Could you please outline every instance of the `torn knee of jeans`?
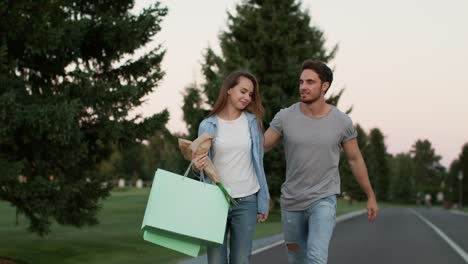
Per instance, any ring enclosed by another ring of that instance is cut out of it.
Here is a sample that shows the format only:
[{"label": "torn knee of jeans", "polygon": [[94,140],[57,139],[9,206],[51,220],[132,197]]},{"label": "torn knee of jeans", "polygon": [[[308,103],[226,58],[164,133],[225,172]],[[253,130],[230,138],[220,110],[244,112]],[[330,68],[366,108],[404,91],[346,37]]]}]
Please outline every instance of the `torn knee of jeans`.
[{"label": "torn knee of jeans", "polygon": [[299,245],[295,243],[287,243],[286,245],[288,249],[288,250],[293,251],[298,251],[299,249]]}]

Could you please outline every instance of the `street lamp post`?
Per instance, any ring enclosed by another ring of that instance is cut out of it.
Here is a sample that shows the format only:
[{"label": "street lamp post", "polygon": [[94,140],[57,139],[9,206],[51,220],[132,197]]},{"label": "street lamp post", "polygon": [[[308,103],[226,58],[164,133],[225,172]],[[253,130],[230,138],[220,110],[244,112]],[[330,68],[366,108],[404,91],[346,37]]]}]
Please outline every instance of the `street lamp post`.
[{"label": "street lamp post", "polygon": [[463,177],[463,172],[460,171],[458,175],[459,185],[459,209],[461,209],[463,205],[462,200],[463,202],[462,198],[463,199],[462,195],[463,195],[462,189],[463,183],[462,185]]}]

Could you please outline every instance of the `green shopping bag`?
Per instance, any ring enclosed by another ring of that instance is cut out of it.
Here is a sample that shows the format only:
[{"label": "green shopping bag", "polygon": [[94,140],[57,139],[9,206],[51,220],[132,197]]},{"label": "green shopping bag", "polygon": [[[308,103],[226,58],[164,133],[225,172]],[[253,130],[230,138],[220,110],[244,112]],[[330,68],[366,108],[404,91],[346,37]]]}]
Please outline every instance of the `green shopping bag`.
[{"label": "green shopping bag", "polygon": [[155,174],[143,221],[142,227],[144,240],[154,243],[159,245],[194,257],[198,255],[200,250],[201,246],[211,246],[223,244],[226,221],[229,205],[220,189],[214,185],[194,180],[187,177],[188,168],[184,176],[160,169],[158,169]]}]

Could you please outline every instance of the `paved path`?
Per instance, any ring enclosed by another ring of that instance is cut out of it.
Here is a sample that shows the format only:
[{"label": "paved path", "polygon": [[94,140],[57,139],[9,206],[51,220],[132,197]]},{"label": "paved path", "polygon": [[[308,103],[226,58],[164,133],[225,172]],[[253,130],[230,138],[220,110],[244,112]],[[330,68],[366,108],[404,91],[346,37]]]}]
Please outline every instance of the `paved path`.
[{"label": "paved path", "polygon": [[[265,238],[260,239],[253,241],[253,252],[252,263],[271,263],[267,260],[263,260],[263,256],[268,256],[276,261],[281,261],[279,263],[286,263],[286,252],[282,246],[284,245],[283,234],[278,234],[273,236]],[[207,264],[207,259],[205,254],[196,258],[190,259],[180,262],[180,264]],[[338,217],[337,219],[337,223],[348,220],[360,215],[363,215],[366,211],[362,210],[343,215]],[[275,247],[277,249],[270,250]],[[274,257],[277,256],[277,258]]]},{"label": "paved path", "polygon": [[[329,259],[329,264],[355,263],[367,264],[372,263],[386,264],[395,263],[419,263],[430,264],[435,263],[468,264],[468,216],[464,214],[456,214],[449,211],[435,208],[429,209],[388,208],[381,210],[376,223],[368,223],[365,216],[356,217],[339,223],[335,229],[330,246]],[[263,251],[253,257],[253,264],[264,263],[272,264],[279,263],[287,263],[285,246],[282,244]]]}]

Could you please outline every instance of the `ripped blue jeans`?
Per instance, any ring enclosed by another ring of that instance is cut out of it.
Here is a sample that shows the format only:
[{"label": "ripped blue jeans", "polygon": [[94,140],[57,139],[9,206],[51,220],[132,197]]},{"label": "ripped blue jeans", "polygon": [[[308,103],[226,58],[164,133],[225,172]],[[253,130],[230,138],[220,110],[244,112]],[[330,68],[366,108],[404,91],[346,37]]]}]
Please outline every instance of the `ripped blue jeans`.
[{"label": "ripped blue jeans", "polygon": [[310,207],[304,210],[298,211],[290,211],[282,209],[282,223],[285,240],[288,250],[288,260],[290,264],[326,264],[328,257],[328,250],[329,244],[336,222],[336,196],[332,195],[318,200],[312,203]]}]

